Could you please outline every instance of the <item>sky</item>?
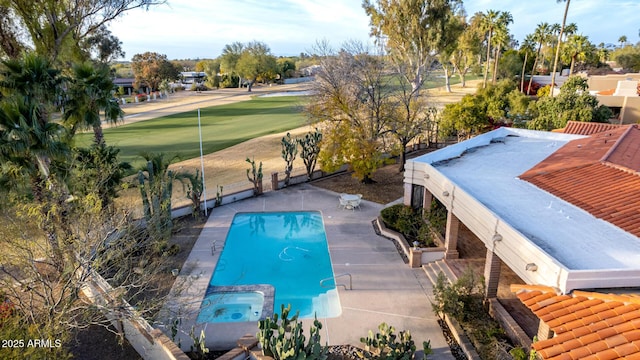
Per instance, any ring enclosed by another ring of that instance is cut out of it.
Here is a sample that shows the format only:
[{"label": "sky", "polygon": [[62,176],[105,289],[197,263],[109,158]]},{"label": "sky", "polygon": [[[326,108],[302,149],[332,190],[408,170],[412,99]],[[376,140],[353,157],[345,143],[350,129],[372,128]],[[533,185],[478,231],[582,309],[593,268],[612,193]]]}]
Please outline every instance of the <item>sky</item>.
[{"label": "sky", "polygon": [[[369,36],[369,19],[362,8],[360,0],[168,0],[168,4],[153,7],[148,10],[136,9],[111,22],[108,28],[122,41],[127,61],[136,54],[151,51],[166,55],[170,59],[195,59],[214,58],[219,56],[224,46],[236,41],[247,42],[256,40],[266,43],[275,56],[294,56],[304,52],[309,53],[317,41],[328,40],[333,47],[337,48],[346,41],[357,40],[374,45]],[[573,0],[570,5],[567,23],[575,22],[578,26],[578,33],[588,36],[591,42],[597,45],[602,42],[616,44],[621,35],[625,35],[631,43],[638,43],[640,0]],[[540,22],[561,23],[566,2],[558,3],[554,0],[466,0],[463,5],[470,16],[479,11],[493,10],[510,11],[514,20],[509,29],[517,41],[522,41]]]}]

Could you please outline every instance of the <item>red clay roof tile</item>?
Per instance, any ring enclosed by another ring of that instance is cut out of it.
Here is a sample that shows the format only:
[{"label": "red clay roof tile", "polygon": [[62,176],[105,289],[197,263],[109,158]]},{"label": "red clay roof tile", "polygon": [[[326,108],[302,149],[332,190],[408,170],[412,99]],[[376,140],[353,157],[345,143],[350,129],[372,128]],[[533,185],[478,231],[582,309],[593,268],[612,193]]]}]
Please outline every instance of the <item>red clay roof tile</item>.
[{"label": "red clay roof tile", "polygon": [[616,124],[600,123],[585,122],[573,121],[568,121],[566,126],[563,131],[564,133],[582,135],[589,135],[600,132],[613,129],[620,127],[621,126]]},{"label": "red clay roof tile", "polygon": [[[612,124],[596,124],[582,123],[568,125],[565,130],[575,134],[586,134],[588,137],[571,141],[532,168],[520,175],[521,179],[530,183],[630,233],[640,237],[640,129],[639,125],[611,126]],[[599,186],[603,184],[607,187]]]},{"label": "red clay roof tile", "polygon": [[[539,314],[543,312],[552,317],[546,323],[556,335],[552,338],[535,342],[532,346],[542,359],[635,359],[640,360],[640,308],[637,295],[622,295],[595,293],[580,291],[575,291],[571,297],[575,301],[569,301],[565,295],[558,295],[553,287],[546,290],[532,286],[532,292],[536,294],[528,298],[529,308],[536,307]],[[566,308],[570,313],[555,318],[551,315],[563,313],[558,309],[551,311],[545,311],[548,306],[556,308],[559,304],[567,304]],[[521,298],[527,298],[523,293],[527,292],[527,285],[519,285],[511,288]],[[555,301],[544,294],[554,297]]]}]

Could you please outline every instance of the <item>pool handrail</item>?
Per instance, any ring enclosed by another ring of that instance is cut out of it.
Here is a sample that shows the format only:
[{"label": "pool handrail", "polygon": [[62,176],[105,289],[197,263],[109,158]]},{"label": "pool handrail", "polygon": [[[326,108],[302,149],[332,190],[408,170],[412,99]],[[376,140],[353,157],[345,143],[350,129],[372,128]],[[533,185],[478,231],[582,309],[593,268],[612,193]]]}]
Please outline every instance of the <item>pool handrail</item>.
[{"label": "pool handrail", "polygon": [[[321,287],[329,287],[324,285],[324,282],[331,280],[333,280],[335,284],[335,287],[342,286],[347,290],[352,290],[352,275],[349,273],[344,273],[336,275],[332,277],[327,278],[320,280],[319,284],[320,284]],[[349,278],[349,286],[347,289],[347,284],[337,283],[336,279],[340,277],[345,277],[343,276],[348,276]]]}]

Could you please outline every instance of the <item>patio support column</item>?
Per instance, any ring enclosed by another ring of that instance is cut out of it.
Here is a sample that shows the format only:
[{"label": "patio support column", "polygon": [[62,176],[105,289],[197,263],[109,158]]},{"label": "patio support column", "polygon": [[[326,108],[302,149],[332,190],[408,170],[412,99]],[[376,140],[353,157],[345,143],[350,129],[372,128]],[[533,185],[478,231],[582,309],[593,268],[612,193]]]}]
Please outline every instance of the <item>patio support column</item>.
[{"label": "patio support column", "polygon": [[407,206],[411,206],[412,192],[412,185],[414,184],[404,182],[403,204]]},{"label": "patio support column", "polygon": [[457,250],[457,243],[460,223],[458,218],[455,216],[451,210],[449,210],[447,216],[446,230],[445,237],[445,259],[456,259],[460,256]]},{"label": "patio support column", "polygon": [[485,263],[484,274],[486,285],[485,294],[485,298],[496,298],[498,289],[500,275],[501,261],[497,255],[490,249],[487,249]]},{"label": "patio support column", "polygon": [[425,213],[429,213],[431,208],[431,204],[433,199],[433,195],[425,186],[424,191],[423,201],[423,205],[422,207]]}]

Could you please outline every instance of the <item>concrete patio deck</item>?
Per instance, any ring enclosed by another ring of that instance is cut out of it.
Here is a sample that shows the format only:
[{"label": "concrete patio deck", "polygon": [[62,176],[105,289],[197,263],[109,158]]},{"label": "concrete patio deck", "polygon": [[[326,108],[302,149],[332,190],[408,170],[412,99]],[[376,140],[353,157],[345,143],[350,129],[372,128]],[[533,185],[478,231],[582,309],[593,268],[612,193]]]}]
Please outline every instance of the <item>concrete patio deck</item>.
[{"label": "concrete patio deck", "polygon": [[[412,269],[403,262],[392,241],[375,234],[371,221],[378,215],[382,205],[363,200],[359,210],[338,209],[338,194],[305,183],[277,191],[268,192],[256,198],[244,200],[213,209],[174,286],[175,297],[167,301],[162,323],[168,324],[178,316],[182,319],[179,335],[183,349],[188,349],[191,342],[188,333],[195,321],[200,305],[224,243],[231,220],[237,212],[318,210],[322,212],[334,274],[349,273],[353,276],[353,290],[338,289],[342,310],[340,317],[318,319],[323,323],[322,340],[330,345],[349,344],[360,346],[360,337],[366,336],[369,330],[376,331],[379,324],[384,321],[399,330],[410,330],[419,351],[423,341],[430,340],[433,351],[432,359],[454,359],[431,309],[432,286],[422,269]],[[258,330],[255,322],[210,324],[204,326],[207,346],[213,349],[232,348],[237,339],[246,334],[255,334]],[[307,335],[311,320],[305,320],[304,330]],[[170,336],[170,325],[164,325],[162,330]],[[196,335],[200,333],[201,325],[196,325]],[[275,304],[274,312],[279,312],[279,304]],[[212,245],[215,241],[216,251],[212,252]]]}]

